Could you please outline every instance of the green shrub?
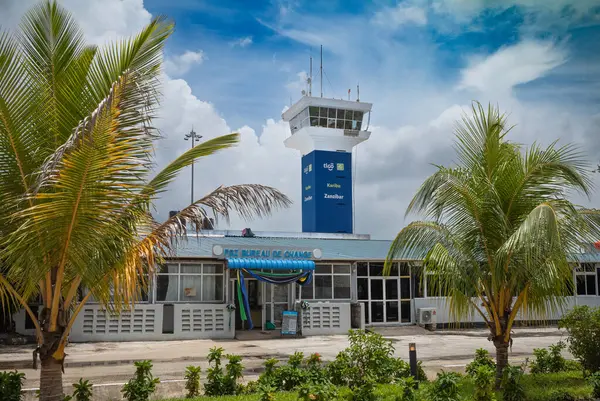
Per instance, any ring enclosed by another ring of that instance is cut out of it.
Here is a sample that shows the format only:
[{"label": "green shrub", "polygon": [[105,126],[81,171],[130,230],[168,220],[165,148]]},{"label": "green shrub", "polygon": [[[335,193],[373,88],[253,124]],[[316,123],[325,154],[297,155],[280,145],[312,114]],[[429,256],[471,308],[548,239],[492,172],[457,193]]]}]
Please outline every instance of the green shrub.
[{"label": "green shrub", "polygon": [[495,368],[487,365],[479,365],[473,374],[475,386],[474,397],[474,401],[495,401],[494,384],[495,386]]},{"label": "green shrub", "polygon": [[553,373],[562,372],[566,370],[566,359],[562,356],[561,352],[566,348],[566,344],[564,342],[560,341],[556,344],[548,346],[550,350],[549,357],[550,355],[549,362],[549,373]]},{"label": "green shrub", "polygon": [[589,376],[588,380],[590,384],[592,387],[592,396],[597,399],[600,399],[600,372],[597,372]]},{"label": "green shrub", "polygon": [[241,362],[242,360],[241,356],[235,355],[227,355],[228,361],[226,367],[226,373],[224,381],[224,395],[235,395],[243,392],[243,387],[238,384],[238,380],[243,379],[243,366]]},{"label": "green shrub", "polygon": [[74,397],[76,401],[89,401],[92,399],[93,391],[93,384],[88,380],[84,380],[81,377],[78,382],[73,384],[74,389],[73,393],[73,397]]},{"label": "green shrub", "polygon": [[298,399],[304,401],[329,401],[334,400],[337,396],[337,388],[328,381],[324,383],[306,383],[300,386],[298,390]]},{"label": "green shrub", "polygon": [[257,381],[250,381],[243,386],[242,385],[243,389],[242,394],[254,394],[258,392],[259,390],[259,382]]},{"label": "green shrub", "polygon": [[201,367],[189,366],[186,369],[185,376],[186,382],[185,387],[188,392],[187,394],[187,398],[191,398],[196,397],[200,395],[200,381]]},{"label": "green shrub", "polygon": [[524,371],[520,366],[508,366],[504,367],[503,374],[501,385],[503,392],[503,401],[523,401],[525,398],[525,389],[522,382]]},{"label": "green shrub", "polygon": [[388,370],[385,374],[395,381],[399,381],[403,379],[411,376],[410,371],[410,364],[400,358],[390,358],[387,365]]},{"label": "green shrub", "polygon": [[208,359],[209,363],[211,366],[207,372],[207,380],[204,386],[204,391],[206,395],[212,396],[225,395],[225,376],[221,365],[221,361],[224,349],[220,347],[214,347],[209,350]]},{"label": "green shrub", "polygon": [[591,308],[587,306],[577,306],[564,316],[559,323],[559,327],[567,329],[569,336],[567,340],[569,345],[569,350],[574,357],[580,362],[585,370],[589,372],[595,372],[600,371],[600,348],[596,342],[589,339],[600,339],[600,307],[596,308]]},{"label": "green shrub", "polygon": [[327,372],[322,366],[322,360],[320,354],[315,353],[310,355],[306,362],[307,369],[306,374],[306,379],[307,383],[328,385],[332,384],[328,376]]},{"label": "green shrub", "polygon": [[466,366],[466,373],[470,376],[474,376],[477,370],[480,366],[484,366],[489,367],[496,370],[496,365],[492,358],[487,350],[480,348],[475,351],[475,357],[473,361]]},{"label": "green shrub", "polygon": [[531,373],[558,373],[566,370],[566,361],[561,353],[566,347],[566,343],[560,341],[556,344],[548,346],[550,350],[534,348],[533,353],[535,358],[531,364]]},{"label": "green shrub", "polygon": [[417,381],[411,376],[404,378],[399,380],[398,383],[401,388],[400,394],[396,396],[396,401],[415,401],[416,397]]},{"label": "green shrub", "polygon": [[374,401],[379,400],[375,392],[376,381],[369,375],[365,375],[360,383],[356,383],[351,389],[349,396],[350,401]]},{"label": "green shrub", "polygon": [[221,366],[221,361],[224,350],[220,347],[214,347],[209,350],[208,361],[211,366],[208,370],[207,377],[207,381],[204,385],[205,394],[211,396],[234,395],[243,393],[244,387],[237,383],[239,379],[243,378],[243,371],[242,358],[237,355],[227,355],[228,361],[224,372]]},{"label": "green shrub", "polygon": [[0,400],[5,401],[21,401],[22,388],[25,378],[25,374],[17,371],[12,372],[0,372]]},{"label": "green shrub", "polygon": [[390,383],[396,378],[402,377],[407,374],[406,364],[393,357],[394,349],[390,340],[385,339],[379,334],[362,330],[349,330],[349,339],[350,345],[343,351],[338,354],[333,362],[329,364],[327,369],[331,380],[334,384],[342,386],[357,387],[362,385],[364,376],[370,376],[379,383]]},{"label": "green shrub", "polygon": [[269,384],[264,384],[264,383],[259,385],[258,389],[259,395],[259,400],[262,401],[273,401],[275,400],[275,396],[276,388]]},{"label": "green shrub", "polygon": [[261,385],[269,385],[278,389],[281,387],[280,379],[279,370],[276,365],[280,362],[274,358],[270,358],[264,362],[265,369],[258,379],[258,383]]},{"label": "green shrub", "polygon": [[443,372],[437,374],[437,378],[432,383],[428,390],[429,396],[428,401],[459,401],[459,387],[460,375],[453,372]]},{"label": "green shrub", "polygon": [[306,371],[302,368],[302,364],[304,357],[302,352],[296,352],[289,357],[287,364],[279,368],[277,373],[278,377],[277,383],[280,385],[279,390],[287,391],[291,391],[295,389],[305,382],[306,376]]},{"label": "green shrub", "polygon": [[159,382],[159,378],[153,378],[151,371],[153,365],[148,359],[147,360],[135,362],[136,372],[135,377],[127,382],[123,387],[121,391],[124,397],[128,401],[148,401],[149,397],[154,393],[156,386]]},{"label": "green shrub", "polygon": [[326,368],[328,376],[334,385],[340,386],[344,386],[348,385],[348,371],[352,363],[349,355],[345,350],[338,353],[334,361],[329,362]]}]

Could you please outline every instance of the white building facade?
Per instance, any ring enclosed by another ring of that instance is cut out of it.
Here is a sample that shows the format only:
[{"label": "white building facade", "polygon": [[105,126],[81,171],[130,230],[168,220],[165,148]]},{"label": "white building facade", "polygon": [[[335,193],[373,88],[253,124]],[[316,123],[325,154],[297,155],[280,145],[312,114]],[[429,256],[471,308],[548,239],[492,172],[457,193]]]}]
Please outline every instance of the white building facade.
[{"label": "white building facade", "polygon": [[[392,241],[369,240],[365,235],[338,235],[257,233],[252,239],[228,232],[212,231],[206,235],[190,238],[179,246],[175,257],[167,261],[150,280],[150,292],[129,311],[124,311],[119,315],[112,315],[100,305],[91,301],[84,307],[73,328],[70,342],[203,339],[231,339],[241,332],[249,330],[249,322],[241,319],[239,299],[237,295],[237,270],[229,268],[230,258],[215,255],[215,247],[237,253],[259,261],[266,250],[272,255],[303,252],[311,253],[307,259],[314,263],[311,283],[303,285],[295,282],[287,284],[273,284],[261,281],[245,273],[244,284],[250,318],[254,324],[254,330],[279,332],[284,311],[298,311],[302,317],[301,335],[344,334],[351,328],[409,325],[419,324],[419,309],[434,308],[438,327],[453,323],[447,309],[447,299],[440,294],[432,294],[427,287],[428,278],[423,279],[419,260],[396,261],[389,276],[383,276],[383,264]],[[556,315],[545,317],[550,321],[558,320],[561,314],[577,305],[600,306],[600,252],[589,252],[580,256],[588,262],[574,265],[574,294],[565,299],[565,309]],[[21,311],[15,317],[18,333],[33,334],[32,325]],[[480,316],[474,315],[462,323],[483,323]],[[302,309],[300,301],[308,302],[308,309]],[[520,315],[520,320],[532,320]]]}]

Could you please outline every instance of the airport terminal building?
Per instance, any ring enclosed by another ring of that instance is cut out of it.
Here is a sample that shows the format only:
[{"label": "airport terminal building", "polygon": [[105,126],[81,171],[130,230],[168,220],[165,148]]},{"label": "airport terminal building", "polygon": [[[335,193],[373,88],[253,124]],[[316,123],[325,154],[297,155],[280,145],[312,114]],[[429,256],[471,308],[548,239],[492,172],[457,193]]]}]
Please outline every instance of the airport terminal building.
[{"label": "airport terminal building", "polygon": [[[150,279],[150,290],[132,310],[113,315],[91,301],[82,309],[69,338],[72,342],[101,341],[173,340],[207,338],[231,339],[242,331],[254,330],[269,333],[279,333],[284,323],[284,312],[294,311],[299,314],[297,331],[304,335],[342,334],[353,328],[402,325],[451,323],[445,296],[429,291],[427,273],[420,268],[421,260],[399,260],[394,263],[390,275],[383,276],[383,266],[392,241],[371,240],[369,235],[354,234],[352,148],[370,137],[368,129],[371,104],[357,101],[312,97],[310,91],[282,115],[289,122],[291,134],[284,142],[301,153],[302,201],[302,233],[205,230],[180,243],[175,254]],[[573,263],[574,294],[567,299],[567,307],[578,305],[600,306],[600,252],[592,246]],[[33,326],[22,310],[15,317],[18,332],[31,335]],[[481,318],[475,314],[469,322],[482,323]],[[561,316],[548,316],[553,321]]]}]

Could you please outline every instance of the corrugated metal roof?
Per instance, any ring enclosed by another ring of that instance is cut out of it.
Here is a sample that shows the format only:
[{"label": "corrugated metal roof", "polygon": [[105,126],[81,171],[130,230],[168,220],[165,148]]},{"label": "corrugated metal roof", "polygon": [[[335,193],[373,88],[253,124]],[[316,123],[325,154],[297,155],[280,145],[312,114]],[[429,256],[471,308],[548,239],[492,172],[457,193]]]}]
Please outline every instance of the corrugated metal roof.
[{"label": "corrugated metal roof", "polygon": [[[385,260],[392,242],[388,240],[337,239],[309,238],[255,237],[200,237],[191,237],[186,241],[181,241],[176,249],[175,256],[181,258],[209,258],[213,257],[212,251],[213,245],[217,245],[244,248],[278,247],[282,249],[291,248],[320,249],[322,253],[321,260],[359,261],[364,260]],[[572,258],[573,261],[593,263],[600,263],[600,252],[589,252],[580,254]]]}]

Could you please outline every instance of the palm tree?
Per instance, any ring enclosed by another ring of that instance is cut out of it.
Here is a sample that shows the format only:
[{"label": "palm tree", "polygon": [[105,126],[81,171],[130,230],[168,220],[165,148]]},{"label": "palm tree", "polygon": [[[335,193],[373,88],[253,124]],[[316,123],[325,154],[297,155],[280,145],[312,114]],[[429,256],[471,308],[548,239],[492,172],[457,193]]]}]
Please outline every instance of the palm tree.
[{"label": "palm tree", "polygon": [[575,191],[590,195],[589,167],[573,145],[557,147],[555,142],[544,148],[535,144],[527,149],[506,139],[506,117],[490,105],[486,111],[479,103],[474,103],[472,116],[466,116],[457,124],[455,145],[457,167],[438,166],[436,172],[425,180],[408,206],[407,214],[414,212],[425,216],[426,220],[412,222],[401,230],[391,245],[386,263],[388,272],[394,258],[423,258],[424,273],[430,278],[428,290],[446,295],[452,321],[459,322],[478,314],[482,317],[490,332],[489,338],[496,348],[497,379],[508,362],[508,350],[513,324],[519,314],[527,318],[544,319],[551,313],[561,310],[565,300],[563,296],[572,294],[572,266],[568,261],[568,254],[596,240],[600,233],[600,215],[598,211],[581,209],[567,199]]},{"label": "palm tree", "polygon": [[[188,228],[198,229],[210,213],[227,219],[232,211],[246,218],[268,215],[273,209],[289,206],[290,200],[276,189],[258,185],[240,185],[217,188],[163,223],[154,222],[151,213],[152,202],[182,170],[196,159],[233,146],[238,142],[237,134],[226,135],[202,143],[182,155],[161,171],[154,174],[152,162],[153,145],[159,134],[151,125],[157,107],[163,45],[173,30],[173,24],[162,17],[155,18],[134,37],[113,43],[102,49],[85,44],[82,32],[68,12],[51,0],[34,7],[24,16],[18,34],[0,33],[0,225],[0,266],[7,266],[0,276],[0,301],[6,306],[16,302],[27,311],[35,326],[38,346],[35,352],[41,361],[40,397],[42,401],[62,399],[62,371],[69,332],[81,309],[92,296],[116,312],[133,305],[147,285],[145,278],[171,252],[177,239],[184,237]],[[43,304],[39,316],[33,313],[27,301],[39,296]],[[85,296],[80,296],[83,288],[89,290]]]}]

